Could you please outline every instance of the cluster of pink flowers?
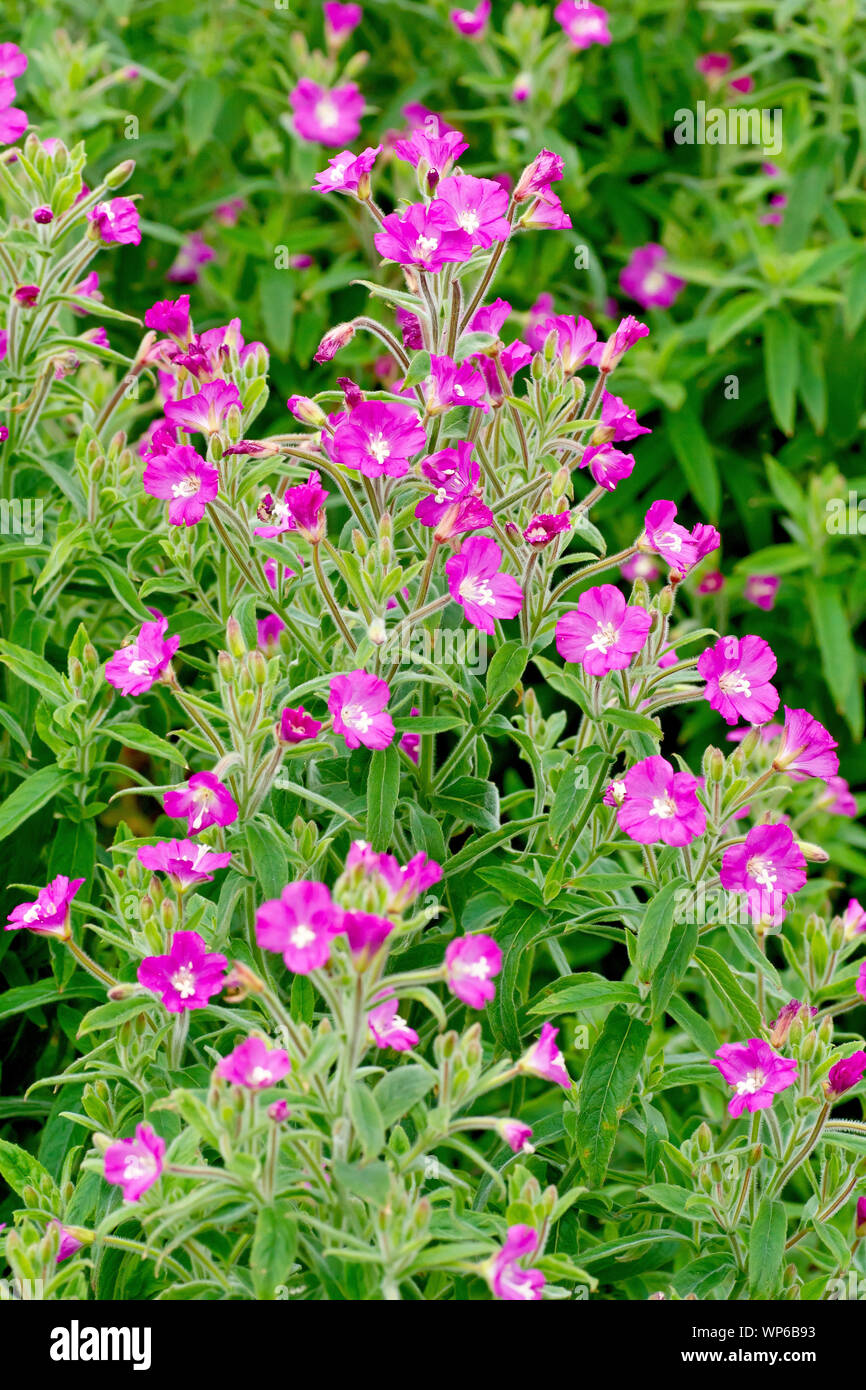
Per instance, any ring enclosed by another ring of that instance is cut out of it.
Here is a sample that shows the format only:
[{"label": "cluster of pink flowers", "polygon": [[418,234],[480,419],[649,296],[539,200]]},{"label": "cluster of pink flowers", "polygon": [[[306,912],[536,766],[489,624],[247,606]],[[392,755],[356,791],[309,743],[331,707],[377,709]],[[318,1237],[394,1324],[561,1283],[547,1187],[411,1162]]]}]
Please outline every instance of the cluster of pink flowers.
[{"label": "cluster of pink flowers", "polygon": [[10,144],[19,139],[27,129],[28,118],[26,113],[12,104],[16,97],[15,79],[26,71],[28,64],[27,56],[13,43],[8,42],[0,44],[0,144]]}]

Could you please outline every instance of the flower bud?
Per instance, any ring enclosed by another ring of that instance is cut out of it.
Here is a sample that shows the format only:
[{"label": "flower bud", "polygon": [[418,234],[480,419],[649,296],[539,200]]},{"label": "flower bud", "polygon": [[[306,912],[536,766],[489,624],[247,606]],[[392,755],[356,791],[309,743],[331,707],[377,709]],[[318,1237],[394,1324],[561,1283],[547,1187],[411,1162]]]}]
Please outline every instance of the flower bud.
[{"label": "flower bud", "polygon": [[721,750],[713,746],[709,751],[709,764],[708,771],[710,780],[715,783],[720,783],[723,779],[725,771],[725,757]]},{"label": "flower bud", "polygon": [[807,862],[820,863],[825,863],[829,861],[830,856],[823,848],[816,844],[798,839],[796,842],[797,846],[803,854]]},{"label": "flower bud", "polygon": [[105,176],[104,183],[107,188],[113,190],[119,188],[128,181],[135,169],[135,160],[128,159],[116,166]]},{"label": "flower bud", "polygon": [[672,613],[675,602],[675,593],[673,587],[666,585],[660,592],[657,599],[657,605],[658,609],[664,616],[668,616]]},{"label": "flower bud", "polygon": [[221,650],[218,654],[218,666],[221,679],[227,684],[233,684],[235,677],[235,669],[231,657],[227,651]]},{"label": "flower bud", "polygon": [[705,1155],[710,1154],[712,1147],[712,1133],[707,1123],[703,1121],[696,1132],[697,1145],[700,1152]]},{"label": "flower bud", "polygon": [[247,652],[240,624],[233,615],[228,618],[226,633],[226,639],[229,650],[234,657],[238,659],[243,658]]}]

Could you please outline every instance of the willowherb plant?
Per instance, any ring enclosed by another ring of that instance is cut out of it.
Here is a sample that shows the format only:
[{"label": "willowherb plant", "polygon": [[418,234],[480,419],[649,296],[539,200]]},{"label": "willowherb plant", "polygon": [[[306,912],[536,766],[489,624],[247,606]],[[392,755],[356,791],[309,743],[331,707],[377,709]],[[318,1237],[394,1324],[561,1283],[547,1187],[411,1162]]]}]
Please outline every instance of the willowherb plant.
[{"label": "willowherb plant", "polygon": [[[297,428],[255,439],[251,428],[267,402],[268,351],[231,324],[196,332],[188,294],[148,308],[143,342],[118,384],[55,373],[57,354],[78,351],[60,316],[83,305],[79,279],[100,243],[139,235],[135,202],[104,198],[128,167],[82,198],[83,152],[29,142],[2,171],[11,220],[2,265],[10,289],[6,355],[7,467],[52,457],[54,544],[17,559],[0,659],[52,762],[30,774],[3,807],[6,834],[53,797],[61,825],[50,883],[11,912],[7,929],[49,938],[56,990],[91,1002],[31,1095],[59,1087],[58,1116],[79,1135],[54,1171],[17,1145],[0,1140],[0,1171],[24,1202],[0,1240],[14,1279],[41,1282],[46,1297],[426,1299],[580,1297],[826,1297],[861,1257],[866,1124],[832,1108],[862,1082],[866,1052],[833,1022],[866,995],[866,968],[853,960],[866,920],[857,902],[827,921],[828,885],[805,871],[827,857],[806,835],[831,813],[849,814],[832,736],[803,709],[780,707],[769,644],[697,627],[689,594],[721,536],[658,499],[631,545],[611,555],[591,513],[637,464],[621,447],[649,432],[610,387],[616,368],[650,330],[629,317],[602,343],[588,320],[539,310],[504,338],[511,306],[495,296],[497,270],[515,238],[567,225],[555,188],[562,161],[543,149],[512,188],[458,170],[463,138],[433,117],[394,148],[417,172],[419,201],[386,214],[372,194],[378,149],[338,153],[316,180],[371,217],[379,256],[401,270],[367,286],[397,326],[366,313],[327,332],[315,360],[327,364],[358,333],[373,336],[391,387],[367,392],[352,381],[287,402]],[[708,700],[736,746],[707,749],[699,771],[662,747],[683,705]],[[64,674],[23,638],[35,564],[69,654]],[[127,435],[141,409],[134,383],[156,379],[163,414],[146,428],[135,470]],[[109,602],[80,578],[103,563]],[[13,711],[4,726],[10,745],[30,746]],[[52,981],[31,981],[33,1008],[55,996]],[[334,120],[313,93],[310,120]],[[53,215],[29,227],[34,201]]]}]

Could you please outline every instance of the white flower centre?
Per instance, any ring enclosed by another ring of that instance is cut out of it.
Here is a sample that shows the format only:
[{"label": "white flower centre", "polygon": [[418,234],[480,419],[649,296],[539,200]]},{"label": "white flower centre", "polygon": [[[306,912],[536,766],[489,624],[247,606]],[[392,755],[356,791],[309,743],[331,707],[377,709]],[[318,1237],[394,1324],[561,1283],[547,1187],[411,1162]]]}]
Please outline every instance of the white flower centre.
[{"label": "white flower centre", "polygon": [[480,980],[484,980],[488,978],[491,972],[490,964],[486,957],[482,957],[481,959],[463,967],[461,973],[466,976]]},{"label": "white flower centre", "polygon": [[192,965],[188,964],[177,969],[170,977],[170,984],[183,1000],[189,998],[195,994],[196,986]]},{"label": "white flower centre", "polygon": [[441,505],[447,500],[447,490],[445,486],[440,486],[435,493],[435,503]]},{"label": "white flower centre", "polygon": [[486,578],[469,578],[462,580],[459,589],[460,598],[473,603],[481,607],[489,607],[495,603],[495,597]]},{"label": "white flower centre", "polygon": [[156,1159],[150,1153],[143,1154],[133,1153],[126,1156],[124,1163],[124,1179],[128,1181],[138,1180],[155,1174],[157,1170]]},{"label": "white flower centre", "polygon": [[595,633],[588,646],[587,651],[594,651],[605,652],[615,644],[619,636],[619,630],[610,622],[604,624],[599,622]]},{"label": "white flower centre", "polygon": [[736,1092],[738,1095],[749,1094],[754,1094],[761,1090],[766,1083],[767,1078],[766,1073],[759,1070],[754,1070],[746,1075],[741,1081],[736,1084]]},{"label": "white flower centre", "polygon": [[130,674],[137,675],[144,675],[149,672],[150,666],[147,660],[141,658],[137,658],[131,662],[128,669]]},{"label": "white flower centre", "polygon": [[369,713],[361,705],[347,705],[342,712],[342,720],[350,727],[358,730],[363,733],[367,732],[373,722]]},{"label": "white flower centre", "polygon": [[188,474],[178,482],[172,485],[172,494],[174,498],[185,497],[192,497],[198,494],[200,485],[198,477],[192,474]]},{"label": "white flower centre", "polygon": [[719,680],[719,687],[722,692],[729,695],[742,694],[750,699],[752,693],[750,680],[742,674],[739,669],[722,675]]},{"label": "white flower centre", "polygon": [[391,452],[389,445],[381,433],[370,439],[369,445],[369,451],[375,458],[380,465],[389,457]]},{"label": "white flower centre", "polygon": [[778,879],[772,862],[758,858],[754,858],[747,862],[746,873],[760,886],[767,889],[773,889]]},{"label": "white flower centre", "polygon": [[480,225],[480,216],[475,210],[465,210],[458,214],[456,219],[459,227],[466,232],[470,234],[475,233]]},{"label": "white flower centre", "polygon": [[316,104],[314,109],[316,119],[323,128],[329,129],[337,125],[339,118],[339,111],[337,107],[330,98],[324,98]]},{"label": "white flower centre", "polygon": [[249,1075],[249,1080],[252,1085],[258,1086],[267,1084],[271,1079],[271,1070],[266,1067],[258,1066],[253,1068]]},{"label": "white flower centre", "polygon": [[672,531],[659,536],[658,545],[663,546],[675,553],[679,554],[682,549],[683,543],[683,537]]},{"label": "white flower centre", "polygon": [[644,288],[646,292],[653,294],[660,292],[664,289],[666,282],[666,278],[665,274],[659,271],[653,271],[648,274],[644,281]]},{"label": "white flower centre", "polygon": [[664,820],[673,818],[676,813],[676,809],[672,799],[666,795],[664,796],[657,796],[653,798],[650,815]]},{"label": "white flower centre", "polygon": [[290,932],[289,939],[292,945],[298,949],[304,949],[315,941],[316,935],[314,931],[306,924],[299,924]]},{"label": "white flower centre", "polygon": [[427,259],[438,247],[440,238],[423,235],[419,235],[416,242],[415,249],[416,255],[421,259]]}]

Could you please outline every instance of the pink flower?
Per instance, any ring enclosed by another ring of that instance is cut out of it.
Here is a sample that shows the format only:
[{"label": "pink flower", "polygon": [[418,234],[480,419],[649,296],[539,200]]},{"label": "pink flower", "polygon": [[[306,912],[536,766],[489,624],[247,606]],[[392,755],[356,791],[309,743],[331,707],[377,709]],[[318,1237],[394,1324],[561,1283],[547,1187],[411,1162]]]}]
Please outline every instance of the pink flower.
[{"label": "pink flower", "polygon": [[774,769],[786,773],[797,782],[813,776],[825,780],[838,774],[839,763],[837,754],[833,751],[838,745],[825,728],[804,709],[790,709],[785,706],[785,723],[781,741],[773,762]]},{"label": "pink flower", "polygon": [[838,1061],[830,1068],[824,1087],[826,1096],[830,1100],[834,1100],[855,1086],[861,1081],[866,1070],[866,1052],[861,1049]]},{"label": "pink flower", "polygon": [[269,657],[276,655],[281,650],[280,643],[280,634],[287,629],[285,623],[277,614],[269,614],[264,618],[257,621],[257,645],[264,654]]},{"label": "pink flower", "polygon": [[148,1124],[137,1124],[134,1138],[126,1138],[113,1143],[105,1150],[103,1174],[106,1181],[122,1187],[124,1201],[137,1201],[158,1179],[163,1169],[163,1158],[166,1146],[164,1142]]},{"label": "pink flower", "polygon": [[565,1066],[562,1054],[556,1045],[556,1039],[559,1030],[546,1022],[543,1026],[539,1038],[532,1044],[518,1064],[520,1071],[555,1083],[567,1089],[571,1087],[572,1083]]},{"label": "pink flower", "polygon": [[523,592],[516,579],[509,575],[498,573],[503,554],[496,542],[484,537],[471,537],[462,543],[460,550],[446,561],[445,567],[451,598],[463,607],[466,618],[472,625],[489,634],[494,633],[494,620],[514,617],[522,608]]},{"label": "pink flower", "polygon": [[231,227],[236,225],[241,214],[247,205],[245,199],[240,197],[232,197],[218,204],[214,210],[214,217],[221,225]]},{"label": "pink flower", "polygon": [[603,804],[610,806],[618,807],[624,802],[627,792],[626,784],[624,780],[618,779],[610,782],[607,786],[603,795],[602,800]]},{"label": "pink flower", "polygon": [[593,353],[590,359],[592,365],[597,365],[601,371],[609,372],[615,369],[626,352],[642,338],[649,335],[650,329],[632,316],[627,316],[621,320],[616,330],[603,346],[599,345],[598,351]]},{"label": "pink flower", "polygon": [[816,808],[841,816],[853,817],[857,816],[857,803],[846,779],[839,777],[829,777],[826,781],[825,791],[820,795],[816,804]]},{"label": "pink flower", "polygon": [[574,48],[584,50],[594,44],[609,45],[611,41],[607,12],[599,6],[579,0],[561,0],[554,12],[554,17],[561,25],[568,36]]},{"label": "pink flower", "polygon": [[520,1261],[534,1254],[538,1245],[538,1236],[535,1230],[527,1225],[517,1224],[509,1227],[505,1244],[497,1253],[490,1263],[489,1281],[492,1291],[497,1298],[504,1301],[537,1301],[541,1299],[545,1279],[539,1270],[522,1268]]},{"label": "pink flower", "polygon": [[49,1224],[59,1231],[60,1239],[56,1262],[58,1264],[77,1253],[83,1246],[83,1242],[75,1236],[58,1221],[54,1220]]},{"label": "pink flower", "polygon": [[50,206],[45,205],[36,208],[32,214],[34,222],[40,225],[46,225],[51,223],[54,219],[54,214]]},{"label": "pink flower", "polygon": [[646,513],[644,526],[647,546],[665,560],[673,573],[682,577],[692,569],[708,554],[719,547],[721,539],[715,527],[700,523],[690,532],[676,522],[677,507],[673,502],[661,500],[653,503]]},{"label": "pink flower", "polygon": [[454,9],[450,11],[450,20],[457,31],[465,36],[474,37],[485,32],[490,15],[492,0],[481,0],[475,9]]},{"label": "pink flower", "polygon": [[150,456],[143,473],[143,487],[148,494],[168,501],[168,520],[173,525],[195,526],[203,517],[208,503],[216,498],[219,488],[219,471],[204,459],[190,445],[177,445]]},{"label": "pink flower", "polygon": [[289,101],[294,114],[294,129],[302,139],[334,148],[351,144],[360,133],[360,120],[364,107],[364,98],[356,84],[351,82],[331,90],[326,89],[307,77],[301,79],[289,95]]},{"label": "pink flower", "polygon": [[188,340],[190,332],[190,298],[188,294],[184,294],[174,301],[168,299],[155,302],[145,313],[145,326],[168,334],[184,343]]},{"label": "pink flower", "polygon": [[739,640],[732,637],[722,638],[701,653],[697,665],[698,674],[707,681],[704,696],[712,708],[720,713],[729,725],[735,725],[741,718],[755,725],[764,724],[772,717],[779,705],[779,694],[770,682],[777,669],[776,658],[768,643],[757,636],[747,636]]},{"label": "pink flower", "polygon": [[364,969],[369,962],[377,953],[393,929],[393,923],[387,918],[376,914],[360,911],[348,911],[343,914],[338,930],[346,935],[352,954],[359,969]]},{"label": "pink flower", "polygon": [[788,205],[788,199],[786,195],[781,193],[770,196],[769,203],[770,208],[776,210],[764,213],[758,219],[759,225],[774,226],[781,226],[784,219],[780,210]]},{"label": "pink flower", "polygon": [[673,766],[659,755],[652,755],[633,765],[625,774],[626,797],[617,810],[617,820],[620,829],[633,840],[640,844],[659,843],[678,846],[687,845],[703,834],[706,827],[706,814],[697,797],[698,780],[688,772],[675,772]]},{"label": "pink flower", "polygon": [[395,319],[401,330],[403,344],[411,351],[421,350],[423,346],[423,337],[419,320],[416,316],[397,306],[395,310]]},{"label": "pink flower", "polygon": [[797,1062],[778,1055],[769,1044],[761,1039],[753,1038],[742,1044],[726,1044],[718,1048],[712,1064],[718,1068],[727,1084],[734,1088],[735,1093],[728,1105],[729,1113],[736,1118],[746,1109],[751,1113],[771,1106],[774,1095],[788,1088],[796,1080]]},{"label": "pink flower", "polygon": [[855,1218],[855,1233],[862,1240],[866,1235],[866,1196],[862,1196],[857,1199]]},{"label": "pink flower", "polygon": [[435,415],[452,406],[469,406],[478,408],[484,413],[490,412],[486,399],[486,384],[484,378],[471,361],[458,365],[449,356],[438,356],[434,354],[431,358],[431,372],[425,383],[426,410],[429,415]]},{"label": "pink flower", "polygon": [[20,138],[26,130],[29,122],[27,114],[21,109],[10,106],[0,108],[0,145],[11,144]]},{"label": "pink flower", "polygon": [[619,279],[620,288],[644,308],[658,307],[668,309],[685,286],[685,282],[663,269],[668,254],[661,245],[652,243],[634,250]]},{"label": "pink flower", "polygon": [[535,549],[542,549],[555,540],[558,535],[571,530],[572,524],[570,511],[566,510],[557,514],[536,514],[530,521],[522,534],[524,541]]},{"label": "pink flower", "polygon": [[111,200],[99,203],[87,213],[87,218],[96,229],[104,244],[128,244],[139,245],[141,241],[138,210],[134,201],[126,197],[119,197]]},{"label": "pink flower", "polygon": [[[404,734],[401,738],[399,744],[400,749],[404,752],[416,766],[419,764],[420,756],[420,734],[412,732]],[[410,716],[416,717],[420,714],[420,710],[413,706],[410,710]]]},{"label": "pink flower", "polygon": [[365,189],[369,190],[369,176],[382,146],[368,147],[359,155],[355,155],[349,151],[344,151],[328,161],[329,167],[316,175],[316,182],[312,185],[313,191],[357,193],[363,181]]},{"label": "pink flower", "polygon": [[600,424],[594,431],[590,441],[594,445],[617,441],[630,441],[642,435],[653,432],[648,428],[638,424],[635,410],[628,407],[623,400],[604,390]]},{"label": "pink flower", "polygon": [[314,739],[322,729],[323,725],[306,712],[302,705],[295,709],[288,707],[282,710],[277,732],[278,739],[283,743],[294,744]]},{"label": "pink flower", "polygon": [[181,890],[196,883],[212,881],[216,870],[227,866],[232,857],[230,851],[218,852],[210,850],[207,846],[188,839],[160,842],[155,845],[139,847],[137,856],[140,862],[152,872],[166,873]]},{"label": "pink flower", "polygon": [[500,298],[487,305],[482,305],[474,314],[469,324],[469,332],[487,332],[497,337],[511,312],[511,304]]},{"label": "pink flower", "polygon": [[362,7],[355,3],[341,3],[337,0],[325,0],[323,7],[327,31],[336,40],[341,40],[349,35],[361,22],[363,15]]},{"label": "pink flower", "polygon": [[652,613],[641,607],[628,605],[623,595],[614,585],[604,584],[590,589],[580,595],[577,609],[564,614],[556,623],[556,649],[566,661],[579,662],[590,676],[600,678],[613,670],[621,670],[629,665],[634,655],[644,647],[652,622]]},{"label": "pink flower", "polygon": [[323,441],[331,458],[345,467],[358,470],[366,477],[402,477],[408,472],[410,459],[426,446],[426,435],[413,406],[394,402],[370,401],[358,405],[337,427],[332,438]]},{"label": "pink flower", "polygon": [[509,197],[503,188],[492,180],[467,175],[444,178],[436,187],[436,201],[445,205],[451,212],[453,226],[469,235],[474,246],[488,248],[496,242],[507,241],[512,231],[507,216]]},{"label": "pink flower", "polygon": [[582,316],[575,319],[572,315],[549,316],[535,329],[542,348],[548,336],[552,333],[556,333],[556,352],[567,374],[571,374],[585,363],[597,339],[597,333],[590,321]]},{"label": "pink flower", "polygon": [[340,928],[339,915],[326,885],[314,881],[302,880],[285,886],[279,899],[268,900],[257,910],[255,922],[256,941],[261,948],[281,954],[288,969],[297,974],[306,974],[325,965],[330,957],[331,940]]},{"label": "pink flower", "polygon": [[205,943],[199,934],[193,931],[178,931],[173,934],[169,952],[164,955],[147,957],[141,961],[137,973],[139,983],[160,997],[168,1013],[177,1013],[206,1006],[210,998],[222,990],[228,962],[224,954],[208,952]]},{"label": "pink flower", "polygon": [[199,279],[199,267],[208,263],[215,258],[216,252],[203,238],[199,231],[193,231],[185,239],[179,248],[174,261],[165,276],[171,283],[186,284],[196,284]]},{"label": "pink flower", "polygon": [[473,254],[474,242],[467,233],[455,227],[453,211],[447,204],[435,201],[428,206],[422,203],[413,204],[403,213],[394,212],[384,217],[381,230],[374,235],[374,243],[382,258],[404,265],[416,265],[430,272],[439,271],[445,263],[467,262]]},{"label": "pink flower", "polygon": [[28,58],[18,46],[10,42],[0,43],[0,79],[13,79],[21,75],[26,71],[28,64]]},{"label": "pink flower", "polygon": [[434,176],[433,186],[445,176],[458,158],[468,147],[461,133],[453,129],[446,129],[439,117],[432,113],[423,121],[423,126],[415,127],[407,137],[397,140],[393,147],[395,155],[417,169],[422,165]]},{"label": "pink flower", "polygon": [[734,62],[730,55],[719,52],[711,52],[699,57],[695,63],[696,71],[709,79],[724,77],[730,70]]},{"label": "pink flower", "polygon": [[565,213],[560,198],[549,189],[538,194],[531,206],[520,218],[520,225],[530,229],[567,230],[573,226],[570,216]]},{"label": "pink flower", "polygon": [[399,1000],[392,996],[372,1009],[367,1018],[369,1029],[375,1043],[380,1048],[389,1047],[398,1052],[407,1051],[417,1045],[419,1039],[416,1031],[411,1028],[399,1014]]},{"label": "pink flower", "polygon": [[721,591],[725,584],[725,579],[721,572],[717,570],[712,570],[705,573],[701,579],[697,587],[697,592],[701,594],[707,594]]},{"label": "pink flower", "polygon": [[373,749],[381,749],[390,745],[395,734],[392,718],[385,708],[390,698],[390,688],[385,681],[360,669],[335,676],[331,679],[328,708],[333,718],[334,732],[343,736],[349,750],[361,745]]},{"label": "pink flower", "polygon": [[483,934],[474,934],[452,940],[446,949],[445,961],[447,976],[447,986],[454,995],[471,1008],[480,1009],[495,996],[495,987],[491,978],[501,971],[502,955],[499,945],[490,937]]},{"label": "pink flower", "polygon": [[473,446],[469,441],[458,441],[456,448],[449,447],[427,457],[421,464],[421,472],[436,487],[436,491],[416,503],[414,515],[423,525],[436,528],[436,538],[441,540],[492,524],[493,515],[481,499],[479,490],[480,476],[480,465],[471,457]]},{"label": "pink flower", "polygon": [[522,1152],[532,1152],[531,1140],[533,1132],[532,1128],[519,1121],[511,1119],[504,1119],[497,1122],[497,1130],[501,1137],[515,1153]]},{"label": "pink flower", "polygon": [[851,898],[842,917],[845,933],[845,937],[848,941],[860,934],[866,933],[866,912],[856,899]]},{"label": "pink flower", "polygon": [[39,299],[40,289],[38,285],[34,284],[19,285],[13,292],[13,296],[16,301],[26,307],[34,307]]},{"label": "pink flower", "polygon": [[635,462],[633,455],[622,452],[608,442],[597,446],[590,445],[584,449],[579,465],[580,468],[588,467],[595,483],[612,493],[620,481],[630,476],[634,468]]},{"label": "pink flower", "polygon": [[316,471],[311,471],[306,482],[286,488],[282,502],[271,502],[267,512],[267,524],[254,527],[254,534],[271,539],[287,531],[296,530],[312,544],[319,544],[326,532],[325,502],[330,493],[321,487],[320,474]]},{"label": "pink flower", "polygon": [[270,1048],[260,1037],[250,1037],[235,1047],[232,1052],[221,1059],[216,1069],[218,1075],[232,1084],[252,1090],[266,1089],[282,1080],[291,1069],[291,1063],[287,1052],[280,1048]]},{"label": "pink flower", "polygon": [[549,192],[549,183],[563,179],[564,163],[562,156],[543,148],[540,152],[524,170],[513,192],[513,201],[518,204],[542,193]]},{"label": "pink flower", "polygon": [[755,86],[755,78],[751,75],[747,75],[736,79],[732,79],[729,85],[731,89],[743,94],[747,94],[753,91]]},{"label": "pink flower", "polygon": [[188,817],[188,835],[196,834],[214,825],[227,826],[234,823],[238,817],[238,807],[227,787],[211,772],[204,771],[192,774],[185,786],[165,793],[163,802],[165,813],[169,816],[177,818]]},{"label": "pink flower", "polygon": [[797,892],[806,883],[805,859],[790,828],[782,823],[772,825],[760,824],[749,831],[743,844],[730,846],[723,854],[719,877],[721,885],[728,891],[745,893],[752,921],[769,921],[776,925],[784,916],[784,902],[789,893]]},{"label": "pink flower", "polygon": [[165,415],[172,425],[189,433],[198,432],[208,435],[216,434],[222,427],[231,407],[243,408],[237,386],[221,379],[205,383],[198,393],[184,398],[179,401],[168,401],[165,406]]},{"label": "pink flower", "polygon": [[45,887],[39,890],[35,901],[18,904],[7,917],[6,931],[24,928],[41,935],[53,936],[61,940],[68,940],[71,934],[69,923],[71,902],[85,881],[84,877],[71,880],[63,874],[57,876]]},{"label": "pink flower", "polygon": [[386,894],[385,910],[395,915],[414,902],[418,897],[442,878],[442,870],[439,864],[429,859],[423,852],[414,856],[406,866],[401,866],[394,857],[386,853],[377,853],[364,841],[353,841],[346,860],[345,871],[351,881],[368,879]]},{"label": "pink flower", "polygon": [[866,959],[861,964],[861,966],[855,986],[856,991],[860,994],[863,999],[866,1000]]},{"label": "pink flower", "polygon": [[638,553],[633,555],[620,566],[620,571],[624,579],[633,583],[636,579],[641,579],[649,583],[657,579],[660,572],[650,556]]},{"label": "pink flower", "polygon": [[336,354],[351,341],[355,333],[354,323],[343,323],[332,328],[325,334],[320,342],[313,359],[317,363],[321,364],[331,361]]},{"label": "pink flower", "polygon": [[123,694],[129,696],[136,696],[146,692],[168,669],[172,658],[179,646],[179,636],[165,637],[169,621],[156,610],[150,609],[155,621],[143,623],[135,640],[119,649],[106,663],[105,672],[106,680]]},{"label": "pink flower", "polygon": [[744,590],[744,598],[764,611],[771,611],[775,604],[776,595],[780,586],[780,578],[773,576],[752,576],[747,578]]}]

